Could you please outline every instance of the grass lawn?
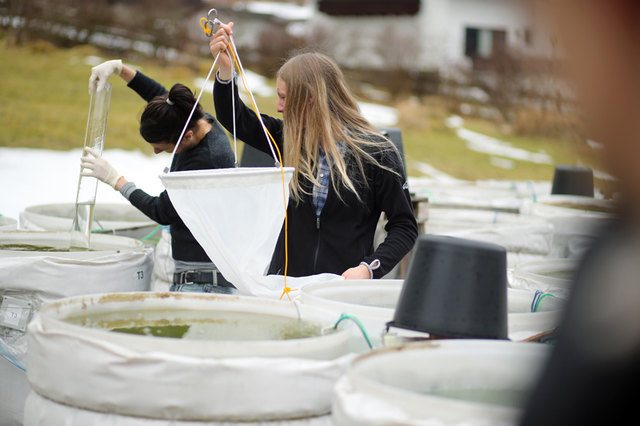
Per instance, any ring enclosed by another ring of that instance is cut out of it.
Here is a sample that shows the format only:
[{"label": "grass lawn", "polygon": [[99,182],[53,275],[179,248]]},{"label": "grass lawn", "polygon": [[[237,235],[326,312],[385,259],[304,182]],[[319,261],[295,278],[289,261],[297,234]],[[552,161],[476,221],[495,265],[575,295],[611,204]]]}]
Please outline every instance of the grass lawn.
[{"label": "grass lawn", "polygon": [[[0,146],[39,148],[59,150],[77,149],[83,146],[90,98],[87,87],[91,66],[84,61],[89,56],[104,56],[96,49],[87,45],[69,49],[57,49],[43,43],[11,49],[0,41],[0,55],[3,59],[0,69]],[[458,138],[454,130],[446,127],[443,122],[449,114],[446,101],[438,97],[426,97],[420,102],[403,101],[394,105],[399,111],[399,126],[403,132],[404,147],[410,175],[417,176],[421,174],[412,166],[413,162],[425,162],[444,172],[463,179],[551,180],[554,165],[543,165],[515,160],[512,170],[494,166],[489,155],[472,151],[466,147],[466,142]],[[138,135],[138,118],[145,104],[119,77],[112,76],[110,81],[113,85],[105,141],[105,149],[140,150],[152,156],[150,146]],[[510,142],[513,146],[533,152],[543,151],[552,156],[556,164],[586,164],[598,168],[598,163],[584,142],[559,138],[504,135],[497,123],[472,117],[464,122],[467,128]],[[153,63],[133,63],[134,66],[169,88],[174,82],[181,82],[195,90],[194,79],[205,76],[212,62],[204,57],[199,72],[180,66],[163,66]],[[261,112],[276,116],[276,98],[256,98]],[[204,93],[201,102],[206,111],[215,112],[210,95]]]}]

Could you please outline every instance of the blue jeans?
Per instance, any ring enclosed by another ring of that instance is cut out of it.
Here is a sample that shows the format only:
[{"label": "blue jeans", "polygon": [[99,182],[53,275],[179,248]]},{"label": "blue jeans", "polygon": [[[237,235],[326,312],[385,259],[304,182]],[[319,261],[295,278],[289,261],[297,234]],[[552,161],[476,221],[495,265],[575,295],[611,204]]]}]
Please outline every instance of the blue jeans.
[{"label": "blue jeans", "polygon": [[204,293],[234,294],[238,293],[237,289],[233,287],[221,286],[216,286],[212,284],[174,284],[170,287],[170,291],[181,292]]}]

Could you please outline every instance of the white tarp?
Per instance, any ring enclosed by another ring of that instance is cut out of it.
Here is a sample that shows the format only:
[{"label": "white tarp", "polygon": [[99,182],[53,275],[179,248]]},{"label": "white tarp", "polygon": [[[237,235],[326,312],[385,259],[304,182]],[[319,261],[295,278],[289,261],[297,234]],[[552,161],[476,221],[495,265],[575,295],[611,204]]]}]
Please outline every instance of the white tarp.
[{"label": "white tarp", "polygon": [[[159,175],[169,194],[172,203],[183,221],[226,279],[235,285],[241,293],[267,297],[280,297],[285,283],[284,276],[266,275],[282,226],[289,197],[289,185],[294,169],[286,168],[266,167],[204,170],[173,172]],[[287,287],[298,288],[308,283],[341,278],[333,273],[306,277],[287,277]]]},{"label": "white tarp", "polygon": [[154,262],[153,273],[150,286],[150,290],[156,292],[164,292],[169,291],[173,281],[173,276],[175,269],[175,263],[172,255],[171,236],[167,228],[163,228],[160,239],[156,245],[154,252]]}]

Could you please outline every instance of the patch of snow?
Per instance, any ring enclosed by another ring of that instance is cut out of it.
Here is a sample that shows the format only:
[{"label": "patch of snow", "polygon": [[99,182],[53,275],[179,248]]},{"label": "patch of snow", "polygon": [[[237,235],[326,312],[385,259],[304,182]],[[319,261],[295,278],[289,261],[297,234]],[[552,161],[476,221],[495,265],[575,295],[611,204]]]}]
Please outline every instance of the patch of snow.
[{"label": "patch of snow", "polygon": [[493,166],[508,170],[511,170],[515,168],[515,162],[509,159],[492,156],[490,158],[490,162]]},{"label": "patch of snow", "polygon": [[[20,212],[29,206],[42,204],[75,203],[79,178],[81,150],[80,148],[68,151],[59,151],[23,148],[0,148],[0,179],[4,182],[2,194],[3,198],[0,204],[0,214],[18,220]],[[139,151],[105,150],[102,155],[115,168],[129,180],[151,195],[157,195],[165,189],[159,178],[164,168],[170,164],[170,154],[163,153],[158,155],[148,156]],[[121,194],[105,184],[99,182],[96,197],[96,203],[118,203],[129,204]]]},{"label": "patch of snow", "polygon": [[[422,162],[414,161],[410,162],[411,167],[416,169],[420,171],[428,179],[432,179],[438,182],[443,183],[453,183],[460,182],[460,180],[439,170],[432,166],[426,163]],[[408,179],[410,187],[414,186],[418,186],[422,178],[417,178],[409,176]]]},{"label": "patch of snow", "polygon": [[287,21],[302,20],[309,20],[313,15],[314,11],[311,3],[302,6],[294,4],[282,2],[275,2],[262,1],[258,2],[247,2],[244,7],[246,11],[257,14],[270,15]]},{"label": "patch of snow", "polygon": [[84,62],[86,65],[95,66],[105,61],[104,60],[102,57],[90,55],[85,57]]},{"label": "patch of snow", "polygon": [[593,173],[594,177],[601,180],[612,181],[616,181],[617,179],[616,177],[608,173],[601,171],[593,169]]},{"label": "patch of snow", "polygon": [[514,147],[509,143],[498,139],[463,128],[457,128],[457,135],[467,142],[467,147],[472,150],[487,154],[540,164],[553,164],[553,159],[547,153],[535,153],[522,149]]},{"label": "patch of snow", "polygon": [[587,139],[586,142],[589,147],[595,150],[599,150],[603,149],[604,145],[601,143],[594,141],[590,139]]},{"label": "patch of snow", "polygon": [[458,128],[462,127],[464,123],[464,119],[461,117],[457,115],[453,115],[448,117],[445,121],[445,126],[449,128]]},{"label": "patch of snow", "polygon": [[[264,77],[254,72],[245,69],[244,78],[248,88],[255,96],[266,97],[276,96],[276,92],[274,88],[268,84],[268,80]],[[204,87],[205,92],[212,94],[214,85],[214,77],[213,75]],[[197,88],[201,88],[206,80],[203,78],[197,78],[194,82]],[[239,75],[237,82],[240,92],[244,91],[244,87],[241,79]]]},{"label": "patch of snow", "polygon": [[360,112],[369,122],[375,126],[383,127],[388,126],[393,126],[397,124],[398,118],[396,109],[391,107],[375,104],[363,102],[359,102]]}]

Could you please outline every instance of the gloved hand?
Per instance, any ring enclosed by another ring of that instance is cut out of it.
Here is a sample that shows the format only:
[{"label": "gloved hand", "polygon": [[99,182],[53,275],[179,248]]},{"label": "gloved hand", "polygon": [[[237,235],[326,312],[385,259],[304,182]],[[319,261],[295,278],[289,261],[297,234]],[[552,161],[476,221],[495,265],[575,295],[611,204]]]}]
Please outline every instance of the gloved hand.
[{"label": "gloved hand", "polygon": [[88,147],[84,150],[92,156],[86,155],[81,158],[81,166],[83,167],[82,176],[94,177],[114,188],[121,176],[105,159],[104,160],[96,150]]},{"label": "gloved hand", "polygon": [[122,70],[122,61],[119,59],[115,60],[110,60],[96,66],[92,68],[92,72],[89,81],[89,92],[92,93],[98,91],[103,90],[106,84],[108,79],[111,75],[115,73],[119,75]]}]

